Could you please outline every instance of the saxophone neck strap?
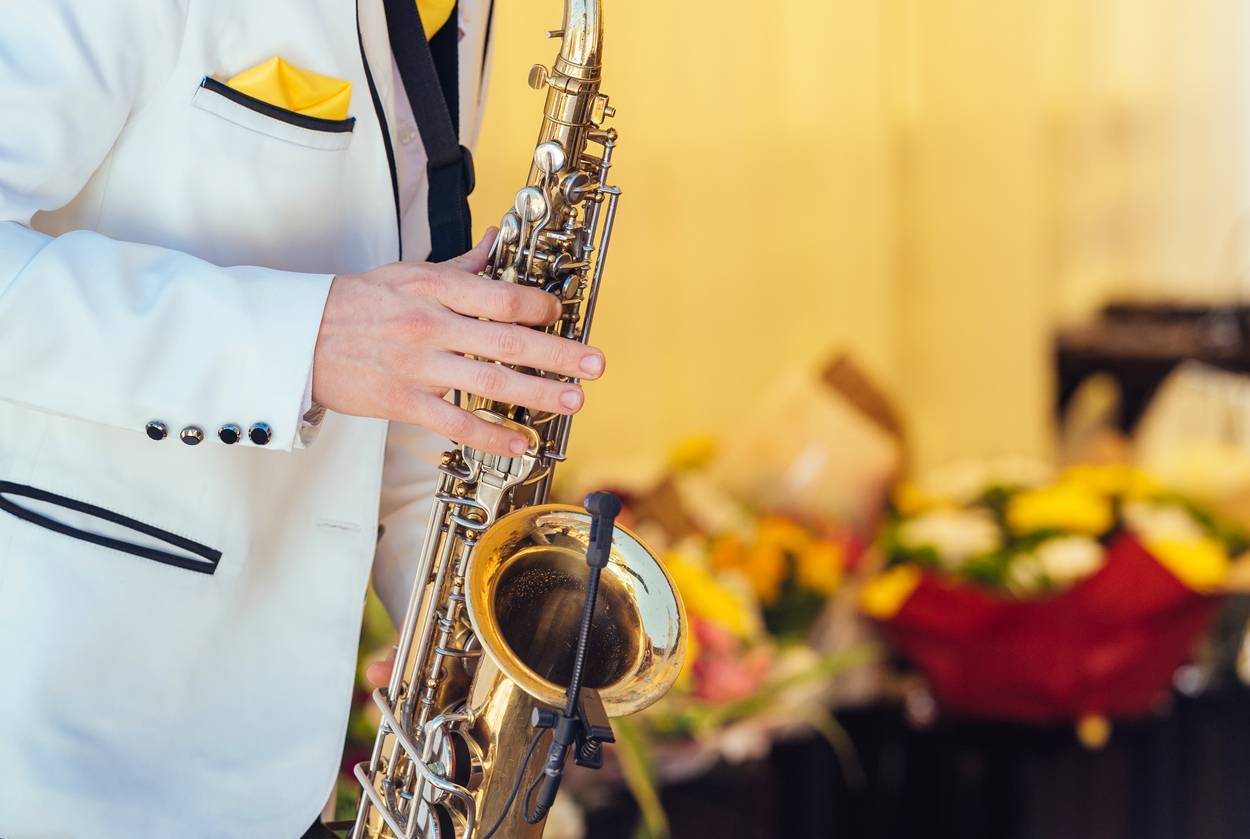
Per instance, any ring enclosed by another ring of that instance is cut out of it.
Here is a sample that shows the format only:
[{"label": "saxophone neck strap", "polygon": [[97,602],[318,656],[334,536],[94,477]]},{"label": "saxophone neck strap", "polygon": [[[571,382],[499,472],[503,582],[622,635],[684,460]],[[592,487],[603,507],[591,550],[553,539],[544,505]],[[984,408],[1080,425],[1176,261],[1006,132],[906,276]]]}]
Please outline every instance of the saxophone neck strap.
[{"label": "saxophone neck strap", "polygon": [[430,261],[444,261],[470,250],[472,243],[471,219],[468,198],[474,187],[474,172],[471,152],[459,143],[459,47],[457,10],[453,9],[451,17],[428,42],[415,0],[384,0],[389,39],[395,62],[427,155],[428,209],[431,238]]}]

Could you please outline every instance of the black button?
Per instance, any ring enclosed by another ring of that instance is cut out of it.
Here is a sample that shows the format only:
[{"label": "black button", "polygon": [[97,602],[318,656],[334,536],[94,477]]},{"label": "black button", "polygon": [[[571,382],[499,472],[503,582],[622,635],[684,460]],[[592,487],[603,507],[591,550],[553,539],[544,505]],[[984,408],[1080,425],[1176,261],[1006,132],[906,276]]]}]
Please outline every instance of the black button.
[{"label": "black button", "polygon": [[148,437],[155,441],[159,441],[165,439],[168,433],[167,426],[163,422],[152,420],[146,426],[146,432]]},{"label": "black button", "polygon": [[231,424],[225,424],[219,430],[218,435],[220,440],[227,445],[232,445],[238,442],[242,436],[242,430],[239,425]]},{"label": "black button", "polygon": [[189,426],[180,431],[180,438],[184,444],[192,446],[197,445],[204,440],[204,436],[202,430],[194,426]]},{"label": "black button", "polygon": [[267,423],[254,423],[249,430],[249,438],[254,445],[262,446],[266,445],[272,440],[272,432]]}]

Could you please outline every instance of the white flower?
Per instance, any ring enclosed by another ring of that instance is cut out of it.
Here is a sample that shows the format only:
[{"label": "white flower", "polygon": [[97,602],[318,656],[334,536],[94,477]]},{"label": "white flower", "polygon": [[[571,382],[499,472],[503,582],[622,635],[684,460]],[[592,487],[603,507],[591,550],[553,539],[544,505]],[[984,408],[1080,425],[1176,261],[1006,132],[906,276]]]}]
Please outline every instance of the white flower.
[{"label": "white flower", "polygon": [[761,759],[767,756],[772,745],[771,737],[765,723],[761,720],[746,719],[725,728],[717,736],[717,745],[723,758],[730,764],[740,764]]},{"label": "white flower", "polygon": [[997,486],[1028,488],[1039,486],[1053,479],[1054,471],[1052,467],[1033,459],[1017,457],[1001,457],[988,460],[973,460],[957,462],[932,471],[921,477],[916,485],[923,497],[943,499],[957,505],[967,504],[977,499],[990,487]]},{"label": "white flower", "polygon": [[1002,534],[990,511],[982,509],[960,510],[938,509],[917,516],[904,522],[899,528],[898,537],[901,545],[908,550],[931,548],[936,552],[942,565],[950,569],[959,569],[970,559],[1000,549],[1002,542]]},{"label": "white flower", "polygon": [[1209,502],[1217,502],[1244,492],[1250,487],[1250,454],[1244,445],[1214,441],[1198,441],[1183,445],[1172,445],[1150,453],[1150,457],[1146,465],[1165,485],[1188,496]]},{"label": "white flower", "polygon": [[1035,553],[1041,572],[1056,586],[1066,586],[1091,575],[1101,568],[1104,560],[1104,552],[1102,547],[1096,540],[1083,536],[1064,536],[1047,540],[1038,547]]},{"label": "white flower", "polygon": [[1125,503],[1123,510],[1123,516],[1129,527],[1145,542],[1164,541],[1176,541],[1189,542],[1201,540],[1207,535],[1202,525],[1184,508],[1175,504],[1140,501]]},{"label": "white flower", "polygon": [[1044,571],[1036,553],[1029,552],[1016,555],[1011,560],[1005,572],[1004,584],[1008,591],[1018,596],[1026,596],[1035,594],[1042,590],[1046,579]]},{"label": "white flower", "polygon": [[1080,580],[1091,575],[1102,567],[1104,560],[1103,548],[1096,540],[1084,536],[1062,536],[1046,540],[1033,551],[1015,555],[1006,570],[1004,583],[1008,590],[1019,596],[1035,595],[1048,586],[1060,589],[1068,587]]}]

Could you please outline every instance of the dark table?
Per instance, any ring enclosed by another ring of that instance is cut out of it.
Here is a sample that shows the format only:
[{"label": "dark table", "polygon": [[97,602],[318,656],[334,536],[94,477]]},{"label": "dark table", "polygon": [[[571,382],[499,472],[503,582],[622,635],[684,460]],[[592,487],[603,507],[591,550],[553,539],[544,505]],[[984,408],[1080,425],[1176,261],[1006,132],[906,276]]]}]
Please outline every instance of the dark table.
[{"label": "dark table", "polygon": [[[1092,752],[1079,743],[1070,727],[1043,729],[1006,724],[943,722],[921,730],[907,724],[899,707],[879,706],[844,712],[838,716],[855,744],[867,782],[851,785],[827,743],[815,738],[777,745],[768,760],[739,767],[720,767],[703,778],[663,790],[675,838],[842,837],[853,839],[1246,839],[1250,836],[1250,691],[1230,689],[1191,699],[1178,696],[1164,715],[1117,725],[1107,746]],[[588,819],[588,836],[600,839],[632,837],[637,811],[623,794]]]},{"label": "dark table", "polygon": [[1060,416],[1085,378],[1098,373],[1110,375],[1120,388],[1121,402],[1120,428],[1131,434],[1160,385],[1178,365],[1190,359],[1235,372],[1250,372],[1250,308],[1241,305],[1219,308],[1163,303],[1114,303],[1105,307],[1094,322],[1063,330],[1056,336],[1054,361],[1057,381],[1057,406]]}]

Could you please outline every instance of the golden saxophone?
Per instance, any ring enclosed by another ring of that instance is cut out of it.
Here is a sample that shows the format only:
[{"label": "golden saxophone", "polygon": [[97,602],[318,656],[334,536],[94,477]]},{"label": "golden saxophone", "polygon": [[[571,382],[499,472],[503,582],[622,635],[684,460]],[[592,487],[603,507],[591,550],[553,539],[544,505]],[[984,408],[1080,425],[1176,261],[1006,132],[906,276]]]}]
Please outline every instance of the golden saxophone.
[{"label": "golden saxophone", "polygon": [[[351,837],[502,839],[541,836],[545,807],[529,805],[530,794],[552,773],[536,748],[561,736],[559,713],[580,701],[570,689],[575,649],[585,652],[577,666],[588,693],[585,738],[575,750],[578,763],[595,766],[600,742],[612,739],[605,716],[627,715],[653,703],[669,689],[681,668],[687,631],[682,605],[668,574],[635,535],[611,524],[596,536],[597,521],[581,508],[547,503],[555,465],[565,459],[571,419],[466,394],[460,404],[485,419],[520,431],[530,439],[529,451],[517,458],[492,455],[461,445],[442,455],[438,486],[389,686],[373,694],[382,719],[371,757],[354,768],[363,793]],[[543,288],[563,300],[562,318],[547,331],[581,342],[588,341],[620,193],[608,180],[617,133],[603,124],[614,113],[600,87],[602,35],[601,0],[565,0],[561,50],[552,69],[537,64],[530,72],[530,86],[546,92],[543,120],[526,185],[506,214],[483,276]],[[605,564],[588,584],[587,556],[598,538]]]}]

